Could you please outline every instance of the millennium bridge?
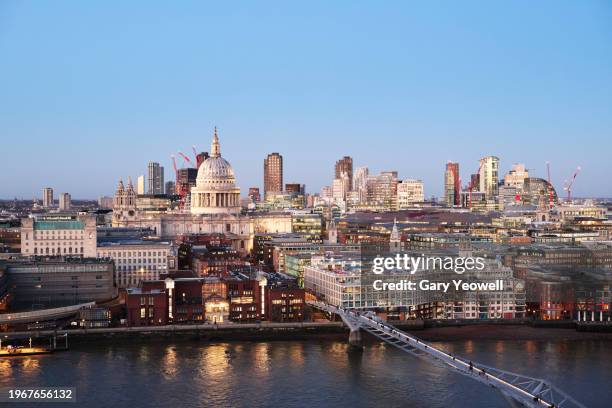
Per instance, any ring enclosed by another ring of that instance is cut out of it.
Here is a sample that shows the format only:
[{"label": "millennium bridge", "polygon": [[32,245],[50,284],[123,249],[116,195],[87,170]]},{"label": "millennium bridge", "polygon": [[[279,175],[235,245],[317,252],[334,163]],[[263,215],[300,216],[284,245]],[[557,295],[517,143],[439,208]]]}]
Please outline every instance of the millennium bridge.
[{"label": "millennium bridge", "polygon": [[546,380],[534,378],[467,360],[446,352],[416,337],[406,333],[379,318],[372,312],[362,312],[335,307],[322,302],[313,301],[308,303],[313,306],[328,313],[338,315],[350,330],[349,343],[354,346],[361,346],[361,334],[362,330],[391,345],[414,356],[425,359],[436,365],[441,365],[460,374],[497,389],[505,398],[512,407],[521,406],[537,408],[585,408],[584,406]]}]

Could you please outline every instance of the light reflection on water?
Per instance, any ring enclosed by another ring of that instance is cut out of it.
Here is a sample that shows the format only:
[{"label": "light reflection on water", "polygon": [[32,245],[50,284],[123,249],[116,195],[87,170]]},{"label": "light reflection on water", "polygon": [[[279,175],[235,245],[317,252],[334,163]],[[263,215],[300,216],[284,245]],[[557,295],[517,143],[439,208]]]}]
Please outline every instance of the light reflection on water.
[{"label": "light reflection on water", "polygon": [[[408,406],[415,407],[506,407],[507,403],[491,389],[446,369],[415,358],[392,347],[377,343],[368,345],[362,353],[352,353],[345,342],[313,342],[253,342],[209,344],[193,342],[105,345],[74,345],[71,351],[54,355],[0,360],[0,386],[76,386],[80,404],[89,407],[127,406],[131,408],[148,407],[301,407],[305,406],[330,407]],[[612,391],[607,381],[612,375],[612,358],[601,358],[609,355],[610,342],[600,341],[566,342],[504,341],[439,342],[435,345],[472,360],[537,377],[547,378],[589,406],[602,407],[612,399]]]}]

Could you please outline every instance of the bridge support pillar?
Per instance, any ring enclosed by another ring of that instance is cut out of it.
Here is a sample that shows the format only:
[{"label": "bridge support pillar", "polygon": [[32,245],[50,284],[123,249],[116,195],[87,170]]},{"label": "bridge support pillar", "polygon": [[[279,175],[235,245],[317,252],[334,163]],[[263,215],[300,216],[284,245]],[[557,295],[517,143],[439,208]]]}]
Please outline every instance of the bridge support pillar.
[{"label": "bridge support pillar", "polygon": [[361,333],[359,329],[351,329],[349,336],[349,344],[352,348],[357,349],[362,349],[363,347],[362,338]]}]

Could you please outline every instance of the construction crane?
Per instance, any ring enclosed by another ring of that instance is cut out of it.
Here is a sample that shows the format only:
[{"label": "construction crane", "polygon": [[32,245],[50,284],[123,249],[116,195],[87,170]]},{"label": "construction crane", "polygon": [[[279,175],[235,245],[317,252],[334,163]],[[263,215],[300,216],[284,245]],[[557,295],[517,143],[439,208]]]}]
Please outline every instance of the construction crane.
[{"label": "construction crane", "polygon": [[192,161],[183,153],[182,152],[178,152],[179,155],[187,162],[192,165],[193,165]]},{"label": "construction crane", "polygon": [[[471,209],[472,207],[472,191],[474,187],[473,183],[474,181],[473,177],[472,179],[471,177],[470,182],[468,185],[469,196],[468,201],[468,208]],[[484,162],[482,160],[479,165],[479,167],[476,173],[474,173],[479,175],[482,168],[482,166]]]},{"label": "construction crane", "polygon": [[567,202],[570,203],[572,198],[571,195],[572,191],[572,187],[578,174],[581,170],[581,166],[578,166],[572,175],[569,180],[566,180],[564,190],[567,191]]},{"label": "construction crane", "polygon": [[194,154],[194,159],[197,164],[198,157],[198,153],[195,145],[192,145],[192,149]]}]

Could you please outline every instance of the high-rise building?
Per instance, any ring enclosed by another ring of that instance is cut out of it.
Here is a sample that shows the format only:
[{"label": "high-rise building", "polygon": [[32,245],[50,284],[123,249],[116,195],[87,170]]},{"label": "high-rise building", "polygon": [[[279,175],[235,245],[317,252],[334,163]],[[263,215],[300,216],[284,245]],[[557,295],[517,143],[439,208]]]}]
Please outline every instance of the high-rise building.
[{"label": "high-rise building", "polygon": [[367,183],[369,172],[368,167],[360,167],[356,169],[353,179],[353,185],[352,187],[353,191],[357,192],[358,198],[357,202],[364,203],[367,198]]},{"label": "high-rise building", "polygon": [[373,208],[387,210],[391,211],[397,209],[397,195],[398,175],[397,171],[387,171],[375,176],[368,176],[367,189],[367,205]]},{"label": "high-rise building", "polygon": [[479,190],[484,193],[487,200],[495,200],[498,193],[498,184],[499,178],[498,174],[499,166],[499,158],[494,156],[487,156],[480,159],[480,164],[479,181],[480,185]]},{"label": "high-rise building", "polygon": [[71,195],[68,193],[61,193],[59,196],[59,210],[62,211],[69,211],[71,207]]},{"label": "high-rise building", "polygon": [[406,179],[399,182],[397,186],[397,195],[398,209],[402,209],[409,208],[415,203],[419,203],[424,201],[424,186],[421,180],[410,179]]},{"label": "high-rise building", "polygon": [[148,162],[148,188],[147,193],[151,195],[164,194],[164,168],[159,163],[155,162]]},{"label": "high-rise building", "polygon": [[275,193],[282,192],[283,184],[283,158],[280,154],[275,152],[268,155],[264,162],[264,194],[266,197],[271,193]]},{"label": "high-rise building", "polygon": [[43,190],[43,207],[45,208],[49,208],[53,207],[54,203],[54,198],[53,189],[49,187],[45,187]]},{"label": "high-rise building", "polygon": [[346,196],[350,189],[350,184],[349,179],[347,174],[343,172],[339,177],[334,179],[332,183],[332,197],[335,203],[341,207],[345,204],[346,200]]},{"label": "high-rise building", "polygon": [[165,194],[168,195],[174,195],[176,191],[175,187],[175,183],[172,181],[167,181],[165,184]]},{"label": "high-rise building", "polygon": [[138,195],[144,195],[146,190],[145,189],[145,177],[144,175],[140,175],[137,179],[137,187],[136,191]]},{"label": "high-rise building", "polygon": [[353,183],[353,160],[350,156],[345,156],[336,162],[335,167],[335,178],[337,179],[342,178],[342,174],[345,173],[349,180],[349,190],[352,189]]},{"label": "high-rise building", "polygon": [[197,168],[182,168],[177,170],[176,176],[177,178],[176,182],[175,187],[176,194],[181,194],[185,195],[190,194],[191,188],[195,186],[198,172]]},{"label": "high-rise building", "polygon": [[446,165],[445,175],[444,192],[445,202],[447,206],[451,207],[460,205],[460,186],[459,167],[459,163],[449,161]]}]

